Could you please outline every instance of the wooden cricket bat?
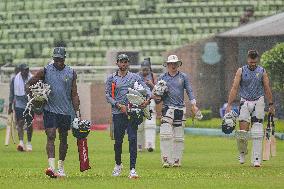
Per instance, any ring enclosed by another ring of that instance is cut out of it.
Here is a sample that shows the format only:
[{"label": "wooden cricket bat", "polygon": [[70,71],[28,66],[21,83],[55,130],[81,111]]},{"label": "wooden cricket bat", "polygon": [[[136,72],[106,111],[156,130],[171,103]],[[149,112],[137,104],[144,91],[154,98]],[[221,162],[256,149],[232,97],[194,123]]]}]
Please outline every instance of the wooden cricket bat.
[{"label": "wooden cricket bat", "polygon": [[5,146],[8,146],[9,144],[11,133],[11,125],[9,119],[10,115],[8,115],[8,118],[6,128],[5,144]]},{"label": "wooden cricket bat", "polygon": [[5,141],[5,145],[8,146],[10,141],[11,136],[12,138],[12,140],[14,144],[16,143],[15,140],[15,128],[14,117],[14,113],[12,113],[8,115],[7,119],[6,134]]},{"label": "wooden cricket bat", "polygon": [[271,144],[271,140],[269,136],[267,136],[271,134],[266,130],[265,132],[265,136],[263,148],[263,160],[265,161],[270,159],[270,153],[271,149],[270,148]]},{"label": "wooden cricket bat", "polygon": [[276,139],[274,135],[272,136],[271,137],[271,155],[272,157],[276,156]]}]

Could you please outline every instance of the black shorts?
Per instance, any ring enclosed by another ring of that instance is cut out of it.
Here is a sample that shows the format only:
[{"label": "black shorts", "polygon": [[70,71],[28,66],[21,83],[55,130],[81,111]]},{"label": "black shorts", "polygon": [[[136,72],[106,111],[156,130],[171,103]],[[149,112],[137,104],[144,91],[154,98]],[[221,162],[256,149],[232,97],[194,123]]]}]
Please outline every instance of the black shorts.
[{"label": "black shorts", "polygon": [[19,108],[15,107],[15,111],[16,119],[17,121],[21,119],[23,120],[24,118],[23,113],[25,109],[21,108]]},{"label": "black shorts", "polygon": [[58,114],[44,110],[43,112],[44,112],[43,116],[44,122],[44,127],[47,128],[59,128],[65,130],[69,130],[71,126],[71,116],[69,115]]}]

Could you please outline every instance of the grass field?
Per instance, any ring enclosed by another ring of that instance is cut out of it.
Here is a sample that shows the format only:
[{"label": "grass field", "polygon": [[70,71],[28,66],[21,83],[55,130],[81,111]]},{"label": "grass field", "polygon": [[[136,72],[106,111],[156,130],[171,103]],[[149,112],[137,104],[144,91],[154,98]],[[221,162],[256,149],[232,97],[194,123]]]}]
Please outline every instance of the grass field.
[{"label": "grass field", "polygon": [[[191,118],[188,118],[186,121],[186,127],[203,128],[219,128],[221,127],[222,119],[218,118],[213,118],[209,120],[204,120],[198,121],[200,120],[194,120],[194,124]],[[284,133],[284,120],[282,119],[278,119],[276,120],[275,121],[275,126],[276,132]],[[264,123],[264,128],[266,128],[267,123],[266,119]],[[237,124],[237,129],[238,127],[238,122]]]},{"label": "grass field", "polygon": [[[111,176],[114,163],[113,141],[108,138],[108,132],[93,132],[88,136],[89,149],[89,153],[92,169],[86,172],[81,173],[79,170],[79,165],[76,142],[73,136],[69,135],[69,149],[65,165],[65,169],[68,177],[64,179],[50,179],[45,176],[44,171],[47,166],[47,161],[45,151],[45,133],[37,131],[34,135],[33,142],[33,152],[27,153],[21,153],[16,151],[16,145],[11,145],[6,147],[2,144],[0,147],[0,189],[25,188],[58,188],[62,189],[79,188],[153,188],[236,188],[274,188],[283,188],[284,184],[284,142],[277,139],[277,147],[278,153],[276,157],[269,161],[265,162],[261,168],[256,168],[250,167],[249,161],[243,165],[238,164],[235,140],[229,138],[194,136],[186,136],[186,145],[182,168],[161,169],[159,149],[152,153],[143,152],[138,154],[137,170],[140,178],[136,180],[131,180],[127,178],[129,171],[129,161],[128,144],[127,139],[124,144],[123,159],[124,168],[122,176],[115,178]],[[4,141],[4,128],[0,132],[1,141]]]}]

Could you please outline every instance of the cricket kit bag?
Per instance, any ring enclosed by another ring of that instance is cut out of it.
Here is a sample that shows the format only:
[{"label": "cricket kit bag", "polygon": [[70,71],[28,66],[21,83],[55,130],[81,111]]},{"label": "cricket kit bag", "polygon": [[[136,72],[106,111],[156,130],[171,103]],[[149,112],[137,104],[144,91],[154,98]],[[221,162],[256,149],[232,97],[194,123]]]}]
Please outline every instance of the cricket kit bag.
[{"label": "cricket kit bag", "polygon": [[73,136],[77,138],[77,144],[79,156],[80,166],[80,171],[82,172],[91,168],[89,164],[88,150],[87,137],[90,131],[90,128],[91,124],[89,121],[85,120],[80,120],[77,118],[76,117],[72,123],[72,132]]},{"label": "cricket kit bag", "polygon": [[235,111],[231,111],[225,114],[223,119],[222,122],[221,129],[222,127],[222,132],[226,134],[230,134],[235,129],[236,125],[236,120],[238,116],[238,115]]}]

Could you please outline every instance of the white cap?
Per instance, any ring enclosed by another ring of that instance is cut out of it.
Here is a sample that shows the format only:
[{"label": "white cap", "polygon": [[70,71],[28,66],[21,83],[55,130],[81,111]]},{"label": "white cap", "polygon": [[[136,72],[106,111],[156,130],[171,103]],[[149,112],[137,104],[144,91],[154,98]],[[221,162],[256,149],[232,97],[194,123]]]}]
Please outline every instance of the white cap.
[{"label": "white cap", "polygon": [[178,59],[177,55],[172,55],[168,56],[166,63],[175,63],[180,62],[182,61]]}]

